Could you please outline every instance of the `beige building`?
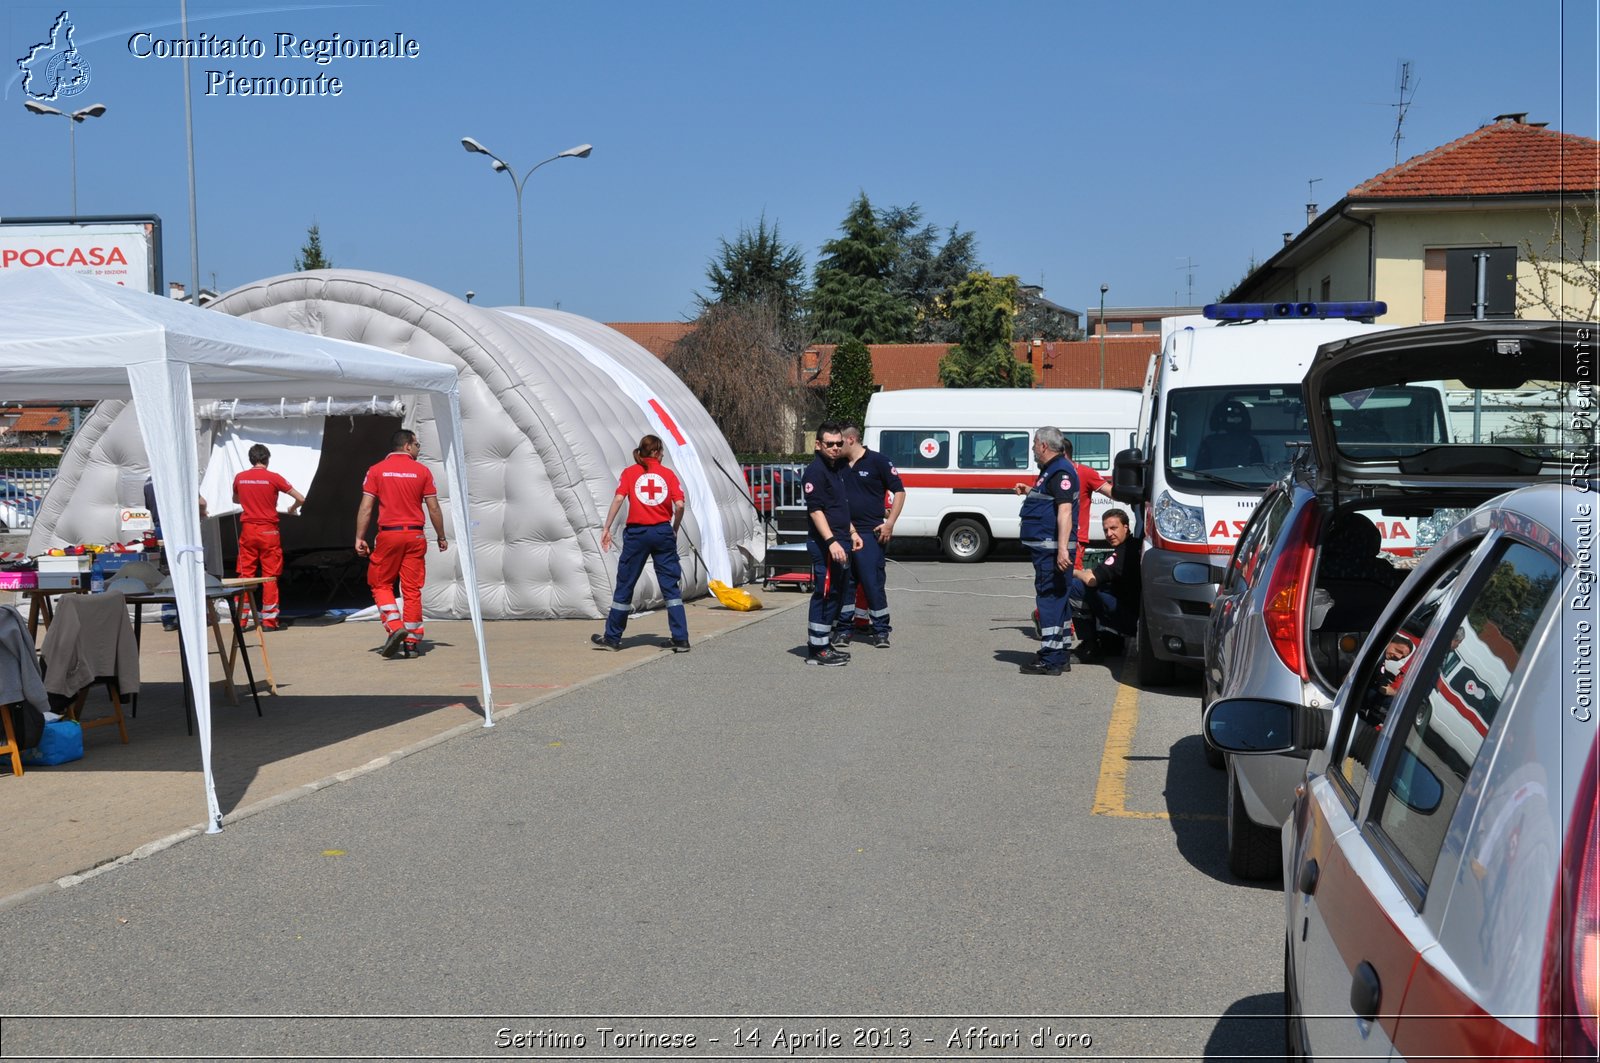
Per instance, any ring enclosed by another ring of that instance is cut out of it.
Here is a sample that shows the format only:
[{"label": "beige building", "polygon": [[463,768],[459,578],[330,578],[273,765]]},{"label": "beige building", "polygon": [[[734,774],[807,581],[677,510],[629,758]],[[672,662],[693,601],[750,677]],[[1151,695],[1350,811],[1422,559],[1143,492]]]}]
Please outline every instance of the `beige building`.
[{"label": "beige building", "polygon": [[1490,318],[1595,318],[1600,309],[1600,141],[1555,131],[1515,113],[1403,163],[1351,189],[1338,203],[1315,217],[1274,256],[1244,279],[1227,297],[1229,302],[1260,302],[1379,299],[1389,304],[1384,324],[1473,319],[1483,303],[1482,316]]}]

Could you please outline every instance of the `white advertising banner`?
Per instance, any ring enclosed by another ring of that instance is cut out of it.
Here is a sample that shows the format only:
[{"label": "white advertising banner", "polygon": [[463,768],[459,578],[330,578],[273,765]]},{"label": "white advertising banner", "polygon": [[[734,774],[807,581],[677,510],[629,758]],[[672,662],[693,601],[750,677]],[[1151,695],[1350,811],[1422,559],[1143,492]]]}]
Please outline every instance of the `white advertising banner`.
[{"label": "white advertising banner", "polygon": [[118,221],[0,222],[0,273],[33,268],[55,268],[114,283],[152,294],[166,294],[154,291],[158,280],[154,266],[155,242],[158,238],[158,223],[153,220],[122,220]]}]

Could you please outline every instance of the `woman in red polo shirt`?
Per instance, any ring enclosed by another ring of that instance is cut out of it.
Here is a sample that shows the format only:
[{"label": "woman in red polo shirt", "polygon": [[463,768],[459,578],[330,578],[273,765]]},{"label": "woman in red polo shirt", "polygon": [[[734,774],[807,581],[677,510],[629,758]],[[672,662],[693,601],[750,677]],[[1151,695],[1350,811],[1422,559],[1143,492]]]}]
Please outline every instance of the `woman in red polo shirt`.
[{"label": "woman in red polo shirt", "polygon": [[612,546],[611,526],[625,503],[628,509],[613,598],[603,633],[590,636],[595,645],[618,651],[631,608],[635,587],[647,557],[651,560],[666,605],[673,652],[689,652],[690,645],[681,590],[681,568],[676,547],[677,532],[685,510],[684,492],[676,475],[661,464],[663,441],[655,435],[645,435],[633,453],[635,463],[623,472],[603,526],[601,544],[604,551]]}]

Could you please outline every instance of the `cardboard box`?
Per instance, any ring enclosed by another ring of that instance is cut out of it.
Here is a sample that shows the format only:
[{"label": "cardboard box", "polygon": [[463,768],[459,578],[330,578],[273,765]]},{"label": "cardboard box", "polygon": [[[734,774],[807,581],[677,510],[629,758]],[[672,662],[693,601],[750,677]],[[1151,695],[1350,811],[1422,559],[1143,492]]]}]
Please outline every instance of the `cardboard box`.
[{"label": "cardboard box", "polygon": [[38,575],[36,571],[19,571],[15,572],[0,572],[0,590],[20,590],[35,589],[38,585]]}]

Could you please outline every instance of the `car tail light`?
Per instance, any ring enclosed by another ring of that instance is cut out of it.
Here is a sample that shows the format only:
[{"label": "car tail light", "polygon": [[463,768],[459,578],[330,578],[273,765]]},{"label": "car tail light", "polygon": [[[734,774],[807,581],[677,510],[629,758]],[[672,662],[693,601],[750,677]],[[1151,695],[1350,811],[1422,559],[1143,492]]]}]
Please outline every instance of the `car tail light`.
[{"label": "car tail light", "polygon": [[1310,594],[1310,575],[1314,553],[1313,536],[1322,516],[1316,505],[1307,505],[1296,515],[1287,535],[1287,543],[1268,580],[1263,617],[1270,643],[1284,665],[1304,680],[1308,678],[1305,650],[1306,637],[1307,605]]},{"label": "car tail light", "polygon": [[1597,1058],[1597,1016],[1600,1012],[1600,837],[1600,788],[1596,784],[1599,744],[1592,747],[1569,822],[1546,939],[1539,1038],[1541,1056],[1552,1059]]}]

